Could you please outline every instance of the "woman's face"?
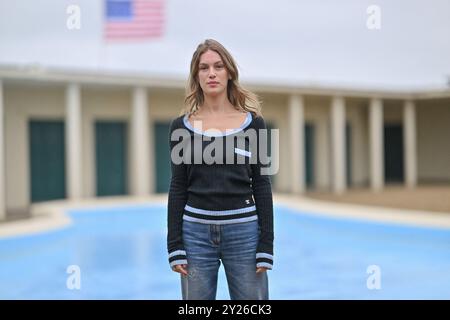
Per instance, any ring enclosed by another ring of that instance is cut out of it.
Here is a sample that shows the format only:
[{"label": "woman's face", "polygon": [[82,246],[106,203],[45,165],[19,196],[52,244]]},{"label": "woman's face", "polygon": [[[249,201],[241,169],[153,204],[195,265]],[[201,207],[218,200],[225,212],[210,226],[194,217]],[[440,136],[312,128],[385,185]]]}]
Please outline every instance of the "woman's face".
[{"label": "woman's face", "polygon": [[226,93],[228,81],[228,72],[223,61],[220,56],[216,51],[208,50],[200,56],[198,76],[200,85],[205,95],[216,95],[220,94],[224,92]]}]

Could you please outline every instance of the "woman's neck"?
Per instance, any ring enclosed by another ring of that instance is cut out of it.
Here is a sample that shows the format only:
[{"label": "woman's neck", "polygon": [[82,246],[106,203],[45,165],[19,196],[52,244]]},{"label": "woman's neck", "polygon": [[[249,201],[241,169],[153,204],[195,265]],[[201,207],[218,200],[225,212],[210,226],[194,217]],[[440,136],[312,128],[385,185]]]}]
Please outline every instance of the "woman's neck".
[{"label": "woman's neck", "polygon": [[223,95],[219,96],[209,96],[205,97],[204,103],[201,107],[202,113],[206,115],[222,115],[228,113],[229,113],[235,109],[231,103],[229,101],[226,95]]}]

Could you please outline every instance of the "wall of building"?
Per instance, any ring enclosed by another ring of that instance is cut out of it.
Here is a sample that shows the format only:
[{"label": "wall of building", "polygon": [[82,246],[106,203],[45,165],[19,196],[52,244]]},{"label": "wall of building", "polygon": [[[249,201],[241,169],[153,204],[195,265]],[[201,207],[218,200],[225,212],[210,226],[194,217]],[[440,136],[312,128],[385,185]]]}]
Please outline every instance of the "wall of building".
[{"label": "wall of building", "polygon": [[417,117],[417,132],[418,172],[418,176],[419,182],[450,182],[450,99],[437,100],[421,101],[416,103]]},{"label": "wall of building", "polygon": [[96,150],[95,141],[95,120],[110,121],[126,121],[128,130],[127,134],[128,156],[128,168],[127,172],[128,180],[128,186],[131,186],[131,171],[132,161],[130,161],[130,149],[131,145],[130,122],[131,106],[132,102],[130,89],[110,87],[109,88],[97,87],[82,87],[81,94],[82,124],[83,175],[83,185],[84,197],[94,197],[96,194],[96,183],[95,154]]},{"label": "wall of building", "polygon": [[383,112],[384,124],[396,124],[403,125],[403,113],[404,101],[400,100],[383,100]]},{"label": "wall of building", "polygon": [[[156,121],[169,122],[179,116],[179,112],[180,112],[184,105],[184,90],[179,90],[171,89],[157,90],[149,89],[148,91],[149,109],[150,121],[153,122]],[[153,127],[152,122],[151,126]]]},{"label": "wall of building", "polygon": [[11,211],[27,209],[30,201],[30,174],[29,151],[28,122],[30,119],[57,120],[64,120],[65,114],[65,91],[63,86],[31,85],[22,84],[20,85],[5,85],[4,91],[5,113],[5,122],[6,188],[6,208]]},{"label": "wall of building", "polygon": [[329,97],[307,96],[304,98],[305,106],[305,122],[311,123],[314,127],[315,132],[314,135],[314,174],[314,189],[320,191],[330,190],[331,184],[331,163],[330,159],[331,155],[330,148],[330,105],[331,101]]},{"label": "wall of building", "polygon": [[363,187],[367,187],[369,183],[369,150],[368,121],[368,100],[356,99],[346,99],[346,121],[351,125],[351,184],[349,187],[356,188]]},{"label": "wall of building", "polygon": [[[179,116],[179,113],[183,107],[184,102],[184,94],[183,90],[167,89],[162,90],[150,89],[148,91],[149,113],[150,143],[150,167],[152,190],[156,191],[157,187],[157,181],[156,163],[158,155],[155,153],[159,146],[155,146],[155,126],[156,122],[166,123],[169,125],[171,121]],[[167,174],[169,175],[168,179],[170,179],[170,169],[168,169]],[[168,144],[168,136],[164,141],[164,143]]]},{"label": "wall of building", "polygon": [[273,189],[279,192],[289,192],[290,188],[290,170],[289,147],[290,143],[288,111],[288,97],[285,95],[257,93],[262,101],[262,113],[266,122],[271,122],[275,129],[279,129],[279,170],[273,180]]},{"label": "wall of building", "polygon": [[[66,106],[65,93],[66,87],[62,84],[17,84],[5,84],[4,91],[5,119],[6,207],[10,210],[27,208],[30,200],[30,180],[28,125],[29,119],[56,120],[65,121]],[[81,86],[82,123],[83,181],[83,197],[93,197],[96,193],[95,154],[95,120],[125,121],[129,130],[132,108],[132,88],[96,86]],[[448,140],[450,136],[450,99],[417,101],[417,130],[418,174],[419,182],[432,181],[450,181],[450,151]],[[331,183],[330,112],[331,97],[323,96],[305,96],[305,121],[315,126],[314,145],[314,181],[316,190],[330,190]],[[352,186],[358,187],[369,185],[369,166],[368,108],[369,99],[346,98],[346,120],[352,126],[352,169]],[[263,106],[264,119],[280,129],[280,145],[279,171],[274,181],[274,190],[281,192],[289,192],[291,187],[290,164],[290,140],[289,131],[288,95],[259,93]],[[155,177],[153,135],[155,122],[159,121],[168,123],[178,115],[183,106],[184,90],[169,89],[159,90],[148,89],[148,107],[150,135],[151,180]],[[384,100],[384,123],[403,123],[403,100]],[[128,163],[129,167],[128,176],[131,181],[132,151],[131,135],[128,131]]]}]

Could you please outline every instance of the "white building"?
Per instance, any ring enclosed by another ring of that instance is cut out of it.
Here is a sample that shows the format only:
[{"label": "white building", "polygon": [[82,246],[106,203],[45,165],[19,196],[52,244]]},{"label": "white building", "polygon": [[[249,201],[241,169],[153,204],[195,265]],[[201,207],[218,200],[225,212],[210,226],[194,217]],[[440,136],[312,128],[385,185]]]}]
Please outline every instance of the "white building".
[{"label": "white building", "polygon": [[[168,125],[178,114],[183,105],[185,79],[158,78],[115,73],[102,74],[69,70],[33,70],[4,66],[0,70],[0,215],[0,219],[26,211],[32,202],[64,198],[72,200],[107,195],[146,195],[159,192],[167,192],[170,176],[170,162],[168,148]],[[273,178],[274,192],[303,193],[306,189],[325,190],[341,193],[352,187],[365,187],[380,191],[387,183],[402,183],[407,188],[423,183],[450,183],[450,90],[431,91],[389,91],[313,86],[289,86],[249,83],[242,84],[255,92],[263,99],[263,115],[270,127],[280,129],[279,160],[279,172]]]}]

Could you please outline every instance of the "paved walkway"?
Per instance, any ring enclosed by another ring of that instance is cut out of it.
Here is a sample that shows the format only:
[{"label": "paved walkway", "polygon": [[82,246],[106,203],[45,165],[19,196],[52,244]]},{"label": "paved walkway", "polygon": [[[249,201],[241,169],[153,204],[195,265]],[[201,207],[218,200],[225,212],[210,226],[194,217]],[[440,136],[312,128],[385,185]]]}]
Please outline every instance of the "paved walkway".
[{"label": "paved walkway", "polygon": [[329,193],[309,192],[305,195],[314,199],[343,203],[348,203],[404,209],[427,211],[446,212],[450,215],[450,185],[432,186],[422,186],[412,189],[408,189],[403,186],[387,186],[384,190],[375,193],[366,188],[362,189],[351,189],[343,195],[337,195]]}]

